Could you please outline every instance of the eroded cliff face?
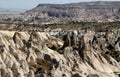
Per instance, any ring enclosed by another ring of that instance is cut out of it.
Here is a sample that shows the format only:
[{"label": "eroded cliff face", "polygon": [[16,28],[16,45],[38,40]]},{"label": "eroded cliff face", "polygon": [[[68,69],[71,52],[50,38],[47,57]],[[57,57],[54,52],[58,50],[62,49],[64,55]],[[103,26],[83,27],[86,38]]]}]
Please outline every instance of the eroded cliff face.
[{"label": "eroded cliff face", "polygon": [[[48,19],[48,23],[50,20],[52,23],[54,19],[54,22],[65,21],[67,20],[70,21],[70,20],[81,21],[85,22],[86,21],[91,22],[98,21],[102,22],[107,21],[120,21],[120,2],[118,1],[108,2],[102,1],[98,1],[96,2],[84,2],[78,3],[62,4],[40,4],[36,7],[24,13],[25,18],[31,20],[31,21],[35,20],[44,21],[42,20],[47,21]],[[49,19],[52,18],[51,20]]]},{"label": "eroded cliff face", "polygon": [[98,1],[94,2],[83,2],[63,4],[40,4],[32,9],[20,14],[6,14],[8,15],[4,14],[0,15],[0,21],[15,22],[22,22],[20,21],[27,22],[32,22],[37,23],[41,22],[45,23],[43,22],[52,23],[67,23],[72,21],[76,21],[81,22],[79,21],[86,22],[109,22],[120,21],[120,1]]},{"label": "eroded cliff face", "polygon": [[120,32],[119,30],[115,30],[111,32],[102,32],[96,33],[93,31],[88,31],[86,32],[81,30],[79,31],[73,30],[75,31],[60,32],[57,34],[56,32],[56,35],[52,36],[50,35],[54,35],[50,32],[49,33],[45,32],[27,32],[7,31],[0,31],[0,77],[119,77],[120,75],[120,62],[119,64],[120,58],[120,45],[119,47],[120,39]]}]

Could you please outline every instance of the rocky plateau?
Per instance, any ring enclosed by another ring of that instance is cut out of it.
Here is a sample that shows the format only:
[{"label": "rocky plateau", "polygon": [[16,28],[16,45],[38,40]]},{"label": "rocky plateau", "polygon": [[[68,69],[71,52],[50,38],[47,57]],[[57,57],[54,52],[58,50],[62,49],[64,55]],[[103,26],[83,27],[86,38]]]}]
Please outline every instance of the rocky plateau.
[{"label": "rocky plateau", "polygon": [[60,4],[40,4],[38,5],[34,8],[26,11],[26,12],[14,15],[15,14],[1,15],[0,16],[0,20],[16,22],[16,21],[33,22],[37,23],[40,22],[48,22],[52,23],[65,22],[73,21],[92,22],[107,22],[120,21],[120,1],[97,1],[95,2],[84,2],[76,3]]}]

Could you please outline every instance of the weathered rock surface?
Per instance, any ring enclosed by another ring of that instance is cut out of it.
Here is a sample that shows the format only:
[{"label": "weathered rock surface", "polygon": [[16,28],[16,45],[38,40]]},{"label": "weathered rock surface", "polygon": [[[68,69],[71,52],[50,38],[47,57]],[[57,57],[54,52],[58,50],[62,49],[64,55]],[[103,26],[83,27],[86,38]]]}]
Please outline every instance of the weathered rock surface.
[{"label": "weathered rock surface", "polygon": [[64,33],[60,32],[58,38],[55,37],[59,34],[52,36],[51,37],[52,33],[38,32],[30,32],[4,31],[0,31],[0,77],[119,77],[120,75],[120,62],[119,64],[120,58],[120,45],[119,47],[120,39],[120,29],[119,31],[118,29],[111,32],[100,32],[88,31],[86,32],[76,31],[77,30],[65,32]]},{"label": "weathered rock surface", "polygon": [[31,21],[37,20],[44,21],[42,20],[47,21],[52,21],[50,22],[54,21],[54,22],[70,20],[83,21],[83,22],[86,21],[104,21],[102,22],[107,21],[120,21],[120,2],[118,1],[108,2],[102,1],[99,1],[95,2],[82,2],[78,3],[62,4],[40,4],[36,7],[30,10],[25,13],[24,12],[25,17],[26,17]]},{"label": "weathered rock surface", "polygon": [[100,22],[111,21],[109,22],[116,21],[120,21],[120,2],[118,1],[110,1],[112,2],[104,1],[98,1],[94,2],[83,2],[77,3],[61,4],[40,4],[36,7],[21,14],[13,14],[15,15],[11,14],[5,15],[4,14],[0,15],[0,21],[8,21],[12,22],[21,21],[19,22],[24,21],[38,23],[41,21],[42,22],[54,23],[65,22],[65,23],[71,21],[75,21],[92,22]]}]

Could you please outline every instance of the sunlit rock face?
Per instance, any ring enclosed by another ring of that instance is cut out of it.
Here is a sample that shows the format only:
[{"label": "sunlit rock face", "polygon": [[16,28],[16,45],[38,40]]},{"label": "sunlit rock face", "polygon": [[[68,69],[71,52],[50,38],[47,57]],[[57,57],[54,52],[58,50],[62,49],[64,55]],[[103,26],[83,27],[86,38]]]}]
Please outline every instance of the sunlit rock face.
[{"label": "sunlit rock face", "polygon": [[120,21],[120,2],[118,1],[114,1],[110,2],[106,1],[97,1],[95,2],[83,2],[77,3],[61,4],[40,4],[36,7],[32,9],[27,11],[22,15],[24,15],[23,17],[25,18],[22,18],[28,20],[32,21],[36,20],[43,21],[49,21],[54,22],[52,21],[56,22],[63,21],[63,22],[67,20],[69,21],[70,20],[81,21],[85,22],[86,21],[91,22],[92,20],[92,22],[96,21],[101,22],[108,21],[112,22],[110,21]]},{"label": "sunlit rock face", "polygon": [[[18,21],[22,22],[24,21],[37,23],[42,22],[54,23],[59,22],[57,23],[62,22],[76,21],[91,22],[107,22],[120,21],[120,2],[118,1],[96,1],[94,2],[83,2],[63,4],[40,4],[37,6],[26,11],[26,12],[18,14],[1,14],[0,16],[0,20],[5,21],[9,21],[14,22]],[[6,9],[4,12],[6,11],[8,12]],[[1,12],[1,7],[0,10]],[[23,27],[18,27],[21,28]]]},{"label": "sunlit rock face", "polygon": [[50,32],[30,32],[4,31],[0,31],[0,77],[119,77],[120,75],[120,62],[119,64],[120,58],[120,45],[119,47],[120,39],[119,30],[115,30],[111,32],[99,32],[89,31],[83,32],[75,30],[71,30],[63,33],[62,31],[53,36],[54,35]]}]

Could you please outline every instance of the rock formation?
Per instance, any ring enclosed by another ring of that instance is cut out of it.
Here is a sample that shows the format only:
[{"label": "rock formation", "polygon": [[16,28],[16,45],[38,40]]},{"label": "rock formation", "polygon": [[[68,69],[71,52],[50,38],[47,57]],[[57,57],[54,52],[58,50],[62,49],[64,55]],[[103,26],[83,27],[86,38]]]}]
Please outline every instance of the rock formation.
[{"label": "rock formation", "polygon": [[74,21],[91,22],[105,22],[120,21],[120,2],[118,1],[110,1],[112,2],[106,1],[98,1],[94,2],[83,2],[77,3],[61,4],[40,4],[36,7],[23,13],[19,14],[9,14],[5,15],[5,14],[0,15],[0,21],[16,22],[20,21],[36,23],[42,22],[45,23],[43,22],[52,23],[66,23]]},{"label": "rock formation", "polygon": [[111,2],[98,1],[96,2],[82,2],[78,3],[62,4],[40,4],[36,7],[24,13],[25,17],[28,18],[29,16],[29,20],[32,21],[38,20],[39,21],[46,21],[50,22],[48,21],[54,22],[52,21],[56,22],[63,21],[64,23],[64,19],[67,23],[67,19],[69,21],[73,20],[78,21],[84,21],[82,22],[89,21],[101,21],[99,22],[104,21],[120,21],[120,8],[119,10],[120,6],[120,2],[115,1]]},{"label": "rock formation", "polygon": [[93,31],[81,32],[75,30],[66,32],[66,33],[59,32],[60,35],[61,33],[62,38],[51,36],[52,34],[45,32],[29,32],[5,31],[0,31],[0,77],[119,77],[120,75],[120,62],[119,64],[120,58],[120,50],[119,41],[120,43],[119,37],[119,33],[120,31],[118,29],[108,33],[97,32],[97,33]]}]

